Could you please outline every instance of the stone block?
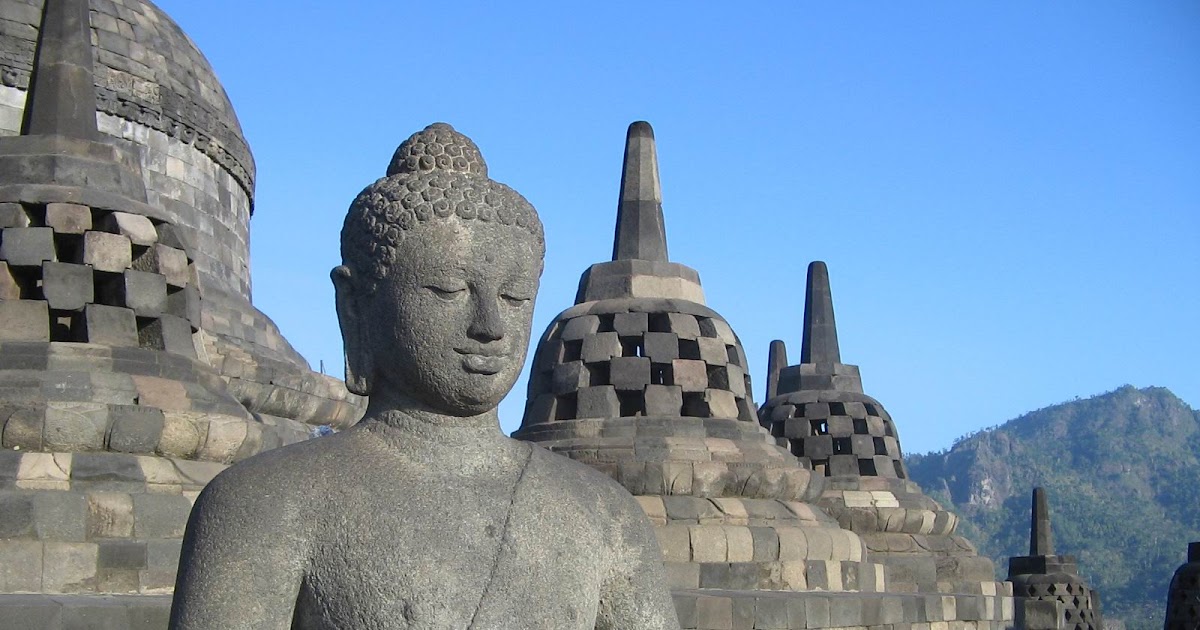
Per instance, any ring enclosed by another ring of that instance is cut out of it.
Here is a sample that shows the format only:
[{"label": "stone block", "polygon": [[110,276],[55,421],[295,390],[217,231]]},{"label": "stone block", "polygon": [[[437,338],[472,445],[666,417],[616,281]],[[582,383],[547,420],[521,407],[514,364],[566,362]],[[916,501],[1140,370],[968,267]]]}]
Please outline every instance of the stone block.
[{"label": "stone block", "polygon": [[665,332],[646,332],[644,338],[644,344],[645,356],[649,357],[654,363],[668,363],[679,358],[679,337],[673,333]]},{"label": "stone block", "polygon": [[155,244],[158,239],[158,234],[151,220],[145,216],[121,212],[113,212],[104,219],[103,225],[105,230],[114,233],[127,237],[133,244],[148,246]]},{"label": "stone block", "polygon": [[594,315],[586,315],[570,319],[564,327],[561,337],[563,341],[581,340],[588,336],[597,333],[599,326],[599,317]]},{"label": "stone block", "polygon": [[47,593],[67,593],[86,592],[94,590],[96,581],[98,546],[94,543],[68,542],[46,542],[44,546],[43,565],[43,591]]},{"label": "stone block", "polygon": [[[678,620],[682,628],[686,629],[697,628],[696,600],[694,596],[679,594],[673,594],[672,597]],[[689,588],[687,587],[678,587],[673,585],[672,588]]]},{"label": "stone block", "polygon": [[728,561],[726,536],[722,528],[716,525],[697,525],[689,527],[693,562],[724,563]]},{"label": "stone block", "polygon": [[129,269],[124,271],[116,286],[120,295],[118,304],[134,310],[136,317],[157,317],[167,311],[167,286],[165,277],[159,274]]},{"label": "stone block", "polygon": [[[105,405],[97,403],[55,403],[47,407],[44,417],[44,448],[65,452],[80,451],[103,450],[107,423],[107,410]],[[73,456],[73,471],[78,471],[78,458]]]},{"label": "stone block", "polygon": [[805,597],[805,617],[809,628],[827,628],[831,626],[831,615],[830,600],[824,597],[817,596]]},{"label": "stone block", "polygon": [[53,237],[53,229],[46,227],[28,227],[24,228],[4,228],[0,243],[0,259],[6,260],[10,267],[40,267],[44,261],[57,261]]},{"label": "stone block", "polygon": [[732,600],[728,597],[708,596],[702,596],[697,597],[696,604],[698,627],[707,630],[733,630]]},{"label": "stone block", "polygon": [[192,329],[190,323],[181,318],[170,315],[163,315],[148,320],[138,328],[139,343],[142,347],[153,348],[188,357],[195,357],[195,346],[192,336]]},{"label": "stone block", "polygon": [[0,494],[0,539],[11,539],[32,538],[36,537],[36,516],[33,492],[2,490]]},{"label": "stone block", "polygon": [[552,391],[556,394],[563,394],[572,392],[590,385],[590,376],[588,370],[581,361],[572,361],[559,364],[554,367],[552,378]]},{"label": "stone block", "polygon": [[736,526],[726,526],[725,530],[727,541],[727,551],[729,562],[734,563],[752,563],[754,559],[754,538],[749,528]]},{"label": "stone block", "polygon": [[791,627],[789,619],[787,600],[780,598],[759,598],[756,603],[754,629],[786,630]]},{"label": "stone block", "polygon": [[164,425],[164,413],[156,408],[131,405],[111,405],[110,409],[111,427],[109,434],[109,447],[112,451],[131,453],[154,453],[162,436]]},{"label": "stone block", "polygon": [[50,307],[57,310],[79,311],[95,300],[95,296],[92,269],[84,265],[56,262],[44,262],[42,268],[42,286],[43,294]]},{"label": "stone block", "polygon": [[726,390],[712,389],[706,389],[704,392],[705,403],[707,404],[710,416],[718,418],[737,418],[739,415],[739,409],[735,397],[732,392]]},{"label": "stone block", "polygon": [[35,493],[34,500],[35,522],[37,537],[44,541],[73,542],[83,542],[86,538],[87,500],[81,493],[66,491],[41,491]]},{"label": "stone block", "polygon": [[11,228],[25,228],[31,226],[31,220],[21,204],[12,202],[0,203],[0,228],[6,229]]},{"label": "stone block", "polygon": [[48,303],[40,300],[5,300],[0,302],[0,342],[13,341],[39,341],[46,342],[50,340],[49,315]]},{"label": "stone block", "polygon": [[47,203],[45,219],[46,225],[58,233],[75,234],[83,234],[87,231],[92,229],[92,221],[91,208],[85,205],[66,203]]},{"label": "stone block", "polygon": [[157,494],[146,494],[133,496],[135,521],[134,533],[137,538],[181,538],[191,509],[191,503],[183,495]]},{"label": "stone block", "polygon": [[128,308],[116,307],[99,304],[88,304],[85,308],[84,320],[88,342],[104,345],[120,347],[138,347],[138,330],[134,311]]},{"label": "stone block", "polygon": [[610,364],[610,382],[619,390],[643,391],[650,382],[650,370],[651,364],[649,359],[645,357],[616,357]]},{"label": "stone block", "polygon": [[707,366],[702,360],[676,359],[671,362],[672,366],[673,381],[675,385],[680,386],[683,392],[703,392],[708,386]]},{"label": "stone block", "polygon": [[603,332],[586,336],[583,340],[582,351],[582,360],[586,363],[606,362],[615,357],[620,357],[622,353],[622,347],[617,332]]},{"label": "stone block", "polygon": [[121,235],[95,231],[89,231],[84,234],[84,263],[92,265],[95,270],[113,273],[122,273],[132,265],[132,246],[128,237]]},{"label": "stone block", "polygon": [[644,397],[645,403],[645,412],[647,416],[679,416],[683,405],[682,388],[677,385],[648,385],[645,389]]},{"label": "stone block", "polygon": [[[14,540],[0,535],[0,593],[31,592],[40,592],[42,585],[43,557],[43,543],[36,540]],[[0,521],[4,515],[0,513]],[[33,628],[38,626],[28,626]]]},{"label": "stone block", "polygon": [[125,540],[108,540],[98,542],[98,567],[102,569],[131,569],[136,570],[148,568],[148,550],[146,542]]},{"label": "stone block", "polygon": [[164,276],[168,285],[172,287],[179,288],[190,286],[190,272],[186,253],[181,250],[157,243],[148,248],[132,262],[133,268],[140,271],[160,274]]},{"label": "stone block", "polygon": [[18,300],[21,296],[21,291],[20,286],[8,265],[6,261],[0,260],[0,301]]},{"label": "stone block", "polygon": [[700,359],[710,365],[726,365],[728,362],[728,354],[724,342],[719,339],[706,337],[699,337],[697,341],[700,351]]},{"label": "stone block", "polygon": [[585,387],[578,390],[576,418],[607,418],[620,416],[620,403],[614,387],[607,385],[603,386]]},{"label": "stone block", "polygon": [[748,530],[751,534],[753,541],[753,556],[752,560],[759,563],[768,562],[773,562],[779,560],[780,544],[779,536],[774,528],[766,527],[749,527]]},{"label": "stone block", "polygon": [[648,330],[648,314],[643,312],[635,312],[631,313],[616,313],[614,316],[613,327],[616,333],[620,336],[640,336]]},{"label": "stone block", "polygon": [[689,562],[691,558],[691,541],[689,529],[685,526],[671,525],[653,528],[663,554],[664,562]]},{"label": "stone block", "polygon": [[778,560],[783,561],[802,561],[808,558],[808,539],[804,528],[781,528],[775,531],[778,539]]},{"label": "stone block", "polygon": [[693,340],[699,338],[701,334],[698,323],[695,317],[691,315],[683,313],[668,313],[670,332],[675,333],[679,339],[689,339]]}]

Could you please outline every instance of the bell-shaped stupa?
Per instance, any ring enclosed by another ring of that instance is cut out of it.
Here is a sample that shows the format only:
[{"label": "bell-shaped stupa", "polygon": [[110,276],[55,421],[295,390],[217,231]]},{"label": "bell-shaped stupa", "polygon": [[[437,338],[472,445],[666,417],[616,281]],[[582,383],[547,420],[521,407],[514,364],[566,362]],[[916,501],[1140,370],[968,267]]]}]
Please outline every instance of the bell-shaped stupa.
[{"label": "bell-shaped stupa", "polygon": [[1193,542],[1188,545],[1187,561],[1179,567],[1173,576],[1169,587],[1164,630],[1186,630],[1200,627],[1200,542]]},{"label": "bell-shaped stupa", "polygon": [[1028,556],[1010,557],[1008,581],[1012,582],[1017,626],[1026,630],[1096,630],[1103,627],[1098,596],[1079,574],[1075,556],[1055,554],[1047,496],[1044,488],[1035,488],[1032,497],[1030,548]]},{"label": "bell-shaped stupa", "polygon": [[827,479],[819,504],[844,526],[860,535],[871,551],[871,558],[888,566],[888,583],[892,588],[931,593],[968,593],[997,596],[1007,589],[995,582],[993,562],[977,554],[970,542],[955,533],[959,519],[923,493],[916,483],[908,479],[896,426],[881,403],[863,392],[859,368],[841,361],[828,272],[824,262],[812,262],[808,269],[801,363],[788,366],[783,342],[773,342],[769,361],[768,398],[760,412],[761,423],[778,438],[786,440],[792,453]]},{"label": "bell-shaped stupa", "polygon": [[627,133],[613,260],[593,265],[583,274],[575,304],[556,317],[540,340],[532,369],[523,424],[513,437],[529,440],[608,473],[636,496],[657,528],[673,589],[728,589],[742,591],[883,591],[882,567],[864,560],[863,542],[810,503],[821,494],[824,479],[803,466],[758,425],[745,354],[737,335],[718,313],[706,306],[697,271],[668,259],[654,136],[648,123],[634,122]]}]

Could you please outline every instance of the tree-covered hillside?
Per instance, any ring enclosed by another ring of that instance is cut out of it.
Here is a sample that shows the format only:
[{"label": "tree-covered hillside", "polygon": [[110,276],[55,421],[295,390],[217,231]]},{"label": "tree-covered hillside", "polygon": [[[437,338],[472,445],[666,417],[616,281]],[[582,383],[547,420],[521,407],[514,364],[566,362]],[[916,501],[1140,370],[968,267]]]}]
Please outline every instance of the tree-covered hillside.
[{"label": "tree-covered hillside", "polygon": [[1040,485],[1048,489],[1057,553],[1077,555],[1082,575],[1100,592],[1105,616],[1125,620],[1130,629],[1162,628],[1167,585],[1174,570],[1185,560],[1187,542],[1200,540],[1200,414],[1164,388],[1136,389],[1128,385],[1106,394],[1047,407],[962,439],[947,451],[908,457],[910,475],[932,496],[963,518],[961,531],[995,561],[1002,578],[1006,573],[1008,556],[1028,554],[1031,489]]}]

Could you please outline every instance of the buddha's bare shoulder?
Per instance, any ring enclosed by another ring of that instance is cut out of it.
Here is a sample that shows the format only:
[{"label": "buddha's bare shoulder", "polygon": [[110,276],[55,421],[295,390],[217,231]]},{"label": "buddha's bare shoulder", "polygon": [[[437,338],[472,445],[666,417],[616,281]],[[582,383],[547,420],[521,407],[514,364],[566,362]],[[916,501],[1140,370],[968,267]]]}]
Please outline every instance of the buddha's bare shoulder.
[{"label": "buddha's bare shoulder", "polygon": [[249,505],[257,508],[282,507],[300,502],[309,502],[315,496],[321,496],[322,487],[338,477],[338,471],[352,461],[353,444],[343,432],[331,436],[312,439],[263,452],[234,464],[216,476],[205,488],[198,499],[198,505],[213,508],[216,503],[223,509],[240,505]]}]

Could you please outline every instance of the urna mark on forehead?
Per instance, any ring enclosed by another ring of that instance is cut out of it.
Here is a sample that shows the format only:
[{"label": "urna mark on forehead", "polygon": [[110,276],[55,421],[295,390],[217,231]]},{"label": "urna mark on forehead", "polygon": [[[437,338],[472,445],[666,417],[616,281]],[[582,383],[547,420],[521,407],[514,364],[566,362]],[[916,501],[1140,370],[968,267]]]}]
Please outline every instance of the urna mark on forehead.
[{"label": "urna mark on forehead", "polygon": [[544,234],[536,209],[516,191],[487,177],[487,166],[474,142],[445,123],[435,123],[408,138],[395,152],[385,176],[365,188],[352,203],[342,230],[342,261],[358,276],[376,281],[384,277],[389,266],[396,262],[404,240],[422,237],[422,226],[461,223],[473,230],[488,226],[507,226],[529,234],[534,240],[533,255],[540,259],[544,252]]}]

